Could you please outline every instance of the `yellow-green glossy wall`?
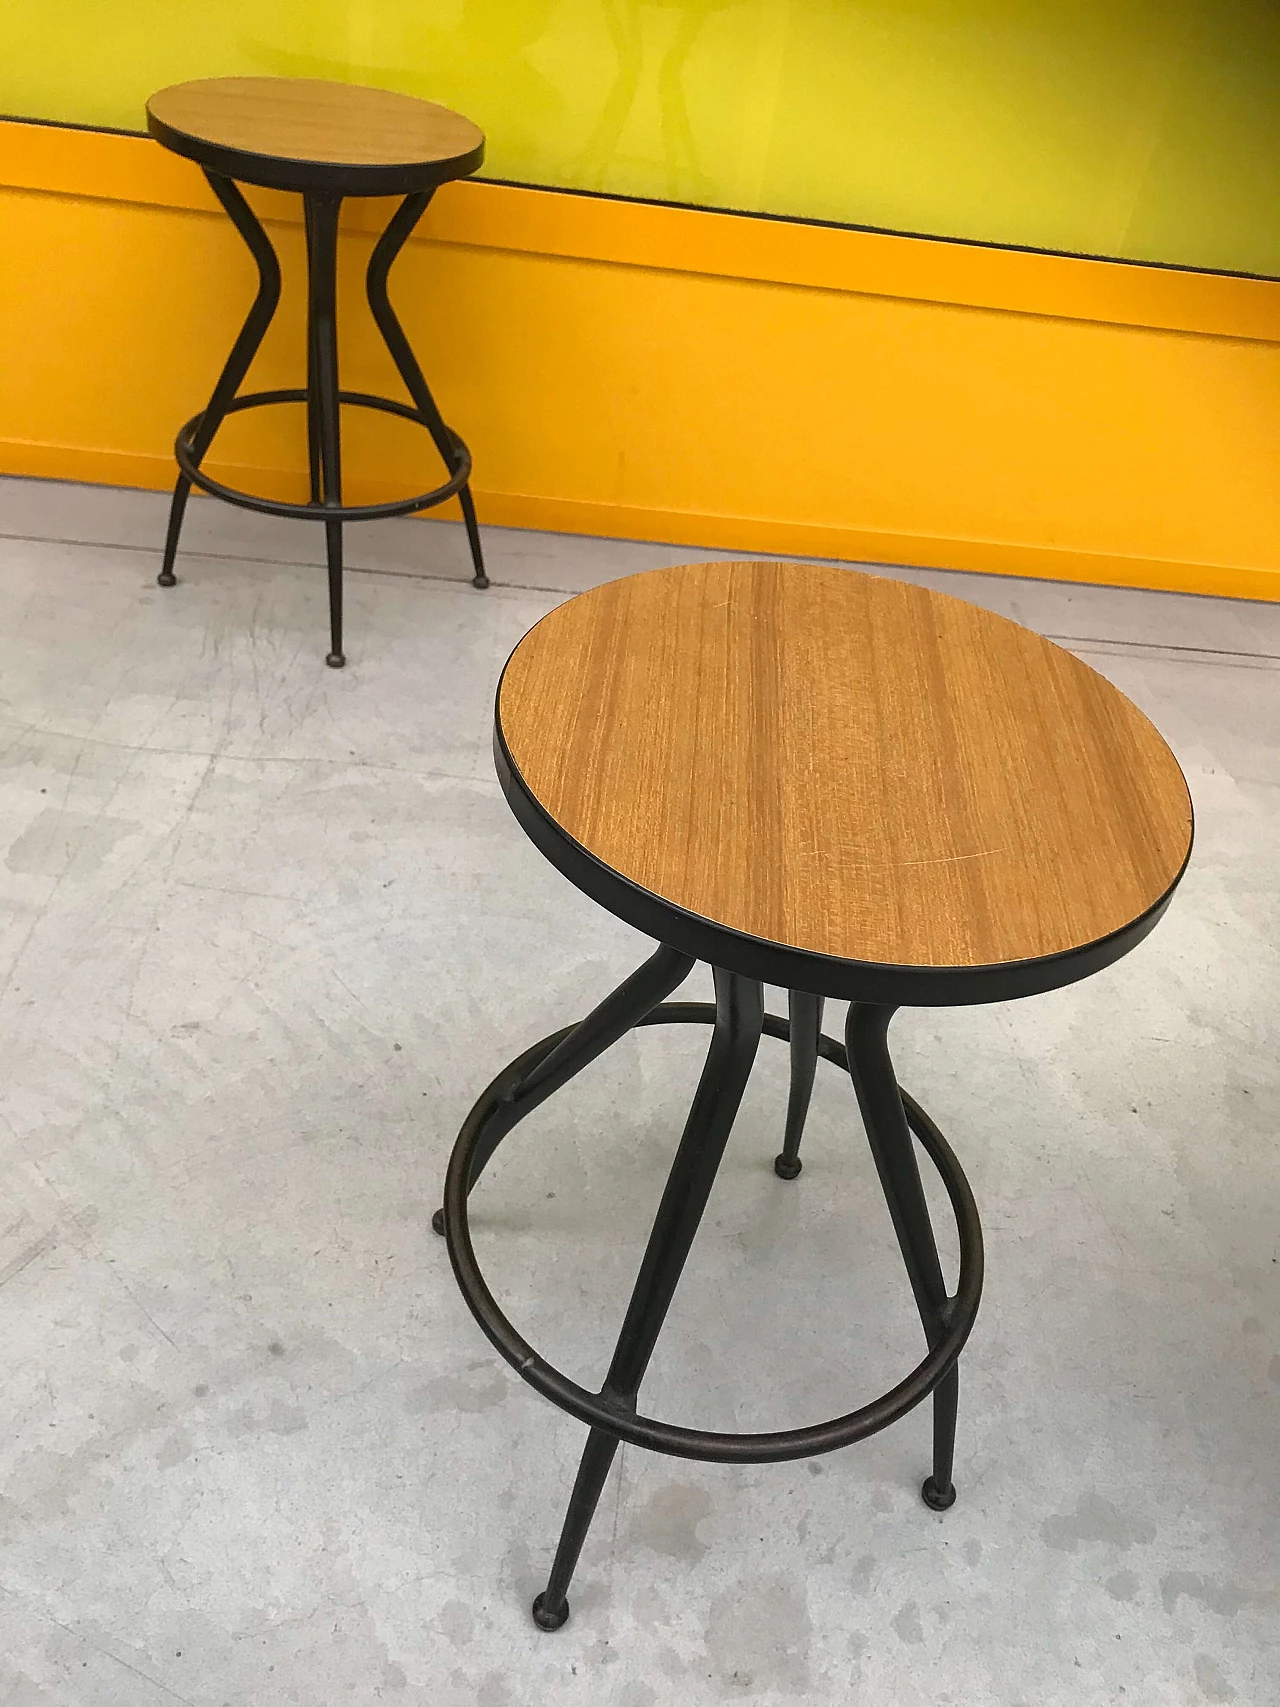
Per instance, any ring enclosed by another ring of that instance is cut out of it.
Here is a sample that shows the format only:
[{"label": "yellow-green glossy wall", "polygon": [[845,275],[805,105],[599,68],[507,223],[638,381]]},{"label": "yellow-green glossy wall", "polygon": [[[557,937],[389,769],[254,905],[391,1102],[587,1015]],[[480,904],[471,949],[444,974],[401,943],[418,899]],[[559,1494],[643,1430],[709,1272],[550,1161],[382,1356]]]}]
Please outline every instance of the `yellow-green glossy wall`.
[{"label": "yellow-green glossy wall", "polygon": [[486,176],[1124,258],[1280,274],[1280,4],[1275,0],[25,0],[9,0],[0,17],[0,111],[67,122],[140,128],[146,94],[169,81],[225,73],[318,75],[380,84],[446,102],[476,118],[491,139]]}]

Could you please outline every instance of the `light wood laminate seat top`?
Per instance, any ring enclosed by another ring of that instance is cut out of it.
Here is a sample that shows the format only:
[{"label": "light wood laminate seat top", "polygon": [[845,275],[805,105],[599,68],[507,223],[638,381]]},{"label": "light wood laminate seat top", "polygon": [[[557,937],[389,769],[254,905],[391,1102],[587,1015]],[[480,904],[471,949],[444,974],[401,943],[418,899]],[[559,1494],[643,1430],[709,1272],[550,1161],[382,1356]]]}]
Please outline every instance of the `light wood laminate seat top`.
[{"label": "light wood laminate seat top", "polygon": [[988,967],[1066,955],[1130,927],[1171,893],[1189,856],[1192,802],[1176,759],[1149,720],[1109,682],[1073,655],[1020,625],[961,600],[902,582],[840,568],[746,561],[691,565],[640,574],[598,587],[551,611],[515,648],[498,691],[497,730],[519,782],[543,814],[592,859],[668,905],[740,935],[835,959],[906,968]]}]

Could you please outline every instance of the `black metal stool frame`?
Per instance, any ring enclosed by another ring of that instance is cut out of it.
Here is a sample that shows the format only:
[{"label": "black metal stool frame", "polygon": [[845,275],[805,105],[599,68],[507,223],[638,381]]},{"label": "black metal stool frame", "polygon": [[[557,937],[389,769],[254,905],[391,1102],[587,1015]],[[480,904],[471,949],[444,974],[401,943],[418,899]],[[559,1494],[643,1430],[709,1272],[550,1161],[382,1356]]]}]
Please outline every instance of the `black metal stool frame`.
[{"label": "black metal stool frame", "polygon": [[[1146,912],[1105,938],[1041,958],[982,966],[898,966],[839,959],[744,935],[646,891],[595,857],[550,816],[526,784],[502,734],[500,683],[494,725],[494,763],[507,802],[531,841],[577,888],[663,946],[584,1020],[532,1046],[495,1078],[472,1108],[455,1143],[434,1228],[446,1236],[453,1270],[468,1306],[491,1342],[528,1384],[591,1428],[547,1586],[534,1602],[533,1617],[542,1629],[558,1629],[568,1618],[567,1590],[619,1441],[684,1458],[716,1462],[779,1462],[832,1451],[876,1433],[934,1394],[933,1468],[921,1487],[925,1503],[940,1512],[954,1503],[953,1465],[958,1395],[958,1359],[976,1318],[983,1280],[983,1241],[974,1197],[958,1161],[935,1123],[897,1083],[888,1046],[888,1028],[896,1009],[1005,1001],[1060,988],[1110,966],[1143,940],[1162,916],[1190,860],[1191,844],[1175,879]],[[829,1422],[774,1433],[734,1434],[681,1428],[638,1412],[640,1386],[705,1208],[762,1035],[790,1042],[791,1076],[783,1146],[773,1165],[781,1180],[794,1180],[818,1059],[826,1059],[849,1073],[924,1331],[928,1354],[914,1370],[882,1397]],[[554,1368],[527,1343],[498,1307],[476,1262],[468,1222],[468,1196],[497,1147],[519,1121],[625,1034],[641,1024],[709,1023],[714,1026],[710,1050],[660,1204],[609,1371],[595,1394]],[[947,1293],[912,1138],[925,1150],[942,1180],[958,1226],[960,1261],[955,1293]],[[666,1002],[699,959],[713,967],[715,1004]],[[850,1001],[843,1047],[820,1030],[826,997]],[[789,1018],[764,1011],[765,983],[789,990]]]},{"label": "black metal stool frame", "polygon": [[[591,1428],[547,1587],[534,1603],[534,1619],[543,1629],[558,1629],[568,1617],[567,1589],[620,1440],[675,1456],[713,1462],[779,1462],[832,1451],[880,1431],[934,1393],[934,1465],[921,1494],[935,1510],[946,1510],[956,1499],[952,1476],[958,1388],[957,1360],[976,1318],[983,1277],[983,1238],[973,1194],[955,1156],[934,1123],[896,1083],[887,1047],[890,1006],[851,1004],[844,1047],[820,1032],[821,1001],[805,992],[792,992],[789,1020],[765,1013],[761,982],[714,967],[716,1003],[667,1003],[695,964],[693,958],[665,945],[583,1021],[534,1045],[494,1080],[471,1110],[451,1158],[437,1230],[445,1232],[457,1281],[474,1316],[497,1349],[531,1386]],[[707,1203],[762,1034],[791,1040],[792,1074],[784,1148],[774,1165],[781,1179],[794,1179],[801,1169],[798,1153],[819,1056],[849,1071],[924,1329],[928,1355],[886,1395],[829,1422],[774,1433],[732,1434],[678,1427],[638,1413],[638,1392]],[[591,1393],[548,1363],[527,1343],[498,1307],[474,1259],[466,1201],[491,1156],[516,1124],[636,1025],[709,1022],[714,1026],[710,1050],[656,1217],[610,1368],[598,1393]],[[937,1168],[957,1219],[961,1269],[954,1296],[946,1288],[912,1143],[913,1132]]]},{"label": "black metal stool frame", "polygon": [[[183,520],[192,485],[240,507],[265,514],[324,520],[329,587],[331,644],[326,661],[333,668],[343,667],[343,523],[422,512],[456,496],[461,506],[471,552],[476,588],[489,585],[469,482],[473,463],[466,444],[443,420],[387,293],[389,269],[430,203],[434,187],[407,194],[376,244],[366,274],[366,292],[372,314],[412,401],[408,403],[339,388],[336,309],[337,239],[342,193],[318,189],[302,190],[308,265],[307,387],[238,394],[277,308],[281,289],[280,264],[268,235],[234,180],[205,167],[205,177],[254,257],[259,273],[258,292],[205,409],[182,426],[174,444],[179,473],[174,489],[159,584],[171,587]],[[200,466],[226,416],[246,409],[296,402],[306,403],[310,496],[306,504],[275,500],[234,489],[206,474]],[[427,428],[450,477],[431,491],[380,504],[342,504],[340,411],[343,404],[394,414]]]}]

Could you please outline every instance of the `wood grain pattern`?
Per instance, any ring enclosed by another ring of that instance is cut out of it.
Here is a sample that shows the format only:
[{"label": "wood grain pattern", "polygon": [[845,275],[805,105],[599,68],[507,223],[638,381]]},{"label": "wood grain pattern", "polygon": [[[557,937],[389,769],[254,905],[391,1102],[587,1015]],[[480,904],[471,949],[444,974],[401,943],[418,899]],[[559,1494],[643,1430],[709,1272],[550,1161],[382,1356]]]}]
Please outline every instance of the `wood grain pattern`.
[{"label": "wood grain pattern", "polygon": [[471,154],[485,139],[474,123],[449,109],[416,98],[384,90],[313,79],[228,77],[193,81],[167,87],[151,97],[146,110],[163,125],[206,142],[263,157],[354,166],[406,166],[447,161]]},{"label": "wood grain pattern", "polygon": [[1171,888],[1190,850],[1191,802],[1179,765],[1153,725],[1105,679],[1063,649],[1003,618],[943,594],[851,570],[762,562],[683,566],[634,576],[594,589],[551,612],[514,650],[499,693],[498,719],[511,756],[530,792],[561,827],[609,867],[678,907],[752,936],[842,959],[906,966],[988,966],[1051,955],[1091,944],[1134,922]]}]

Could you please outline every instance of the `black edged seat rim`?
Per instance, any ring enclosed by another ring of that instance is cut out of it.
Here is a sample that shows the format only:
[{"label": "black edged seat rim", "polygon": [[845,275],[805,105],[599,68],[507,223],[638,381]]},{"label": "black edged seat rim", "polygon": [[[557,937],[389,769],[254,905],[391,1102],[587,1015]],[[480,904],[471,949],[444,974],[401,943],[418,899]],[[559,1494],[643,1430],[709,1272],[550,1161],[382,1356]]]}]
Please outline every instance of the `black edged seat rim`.
[{"label": "black edged seat rim", "polygon": [[1194,822],[1190,828],[1184,861],[1169,886],[1146,911],[1105,937],[1044,957],[985,965],[928,966],[891,964],[842,959],[752,936],[689,911],[638,884],[605,863],[568,833],[533,794],[506,745],[500,715],[502,680],[495,699],[493,750],[498,780],[512,812],[538,850],[578,888],[618,918],[651,937],[703,961],[777,987],[807,991],[829,998],[894,1006],[962,1006],[1009,1000],[1052,991],[1093,975],[1120,960],[1150,934],[1166,910],[1186,870],[1194,842]]}]

